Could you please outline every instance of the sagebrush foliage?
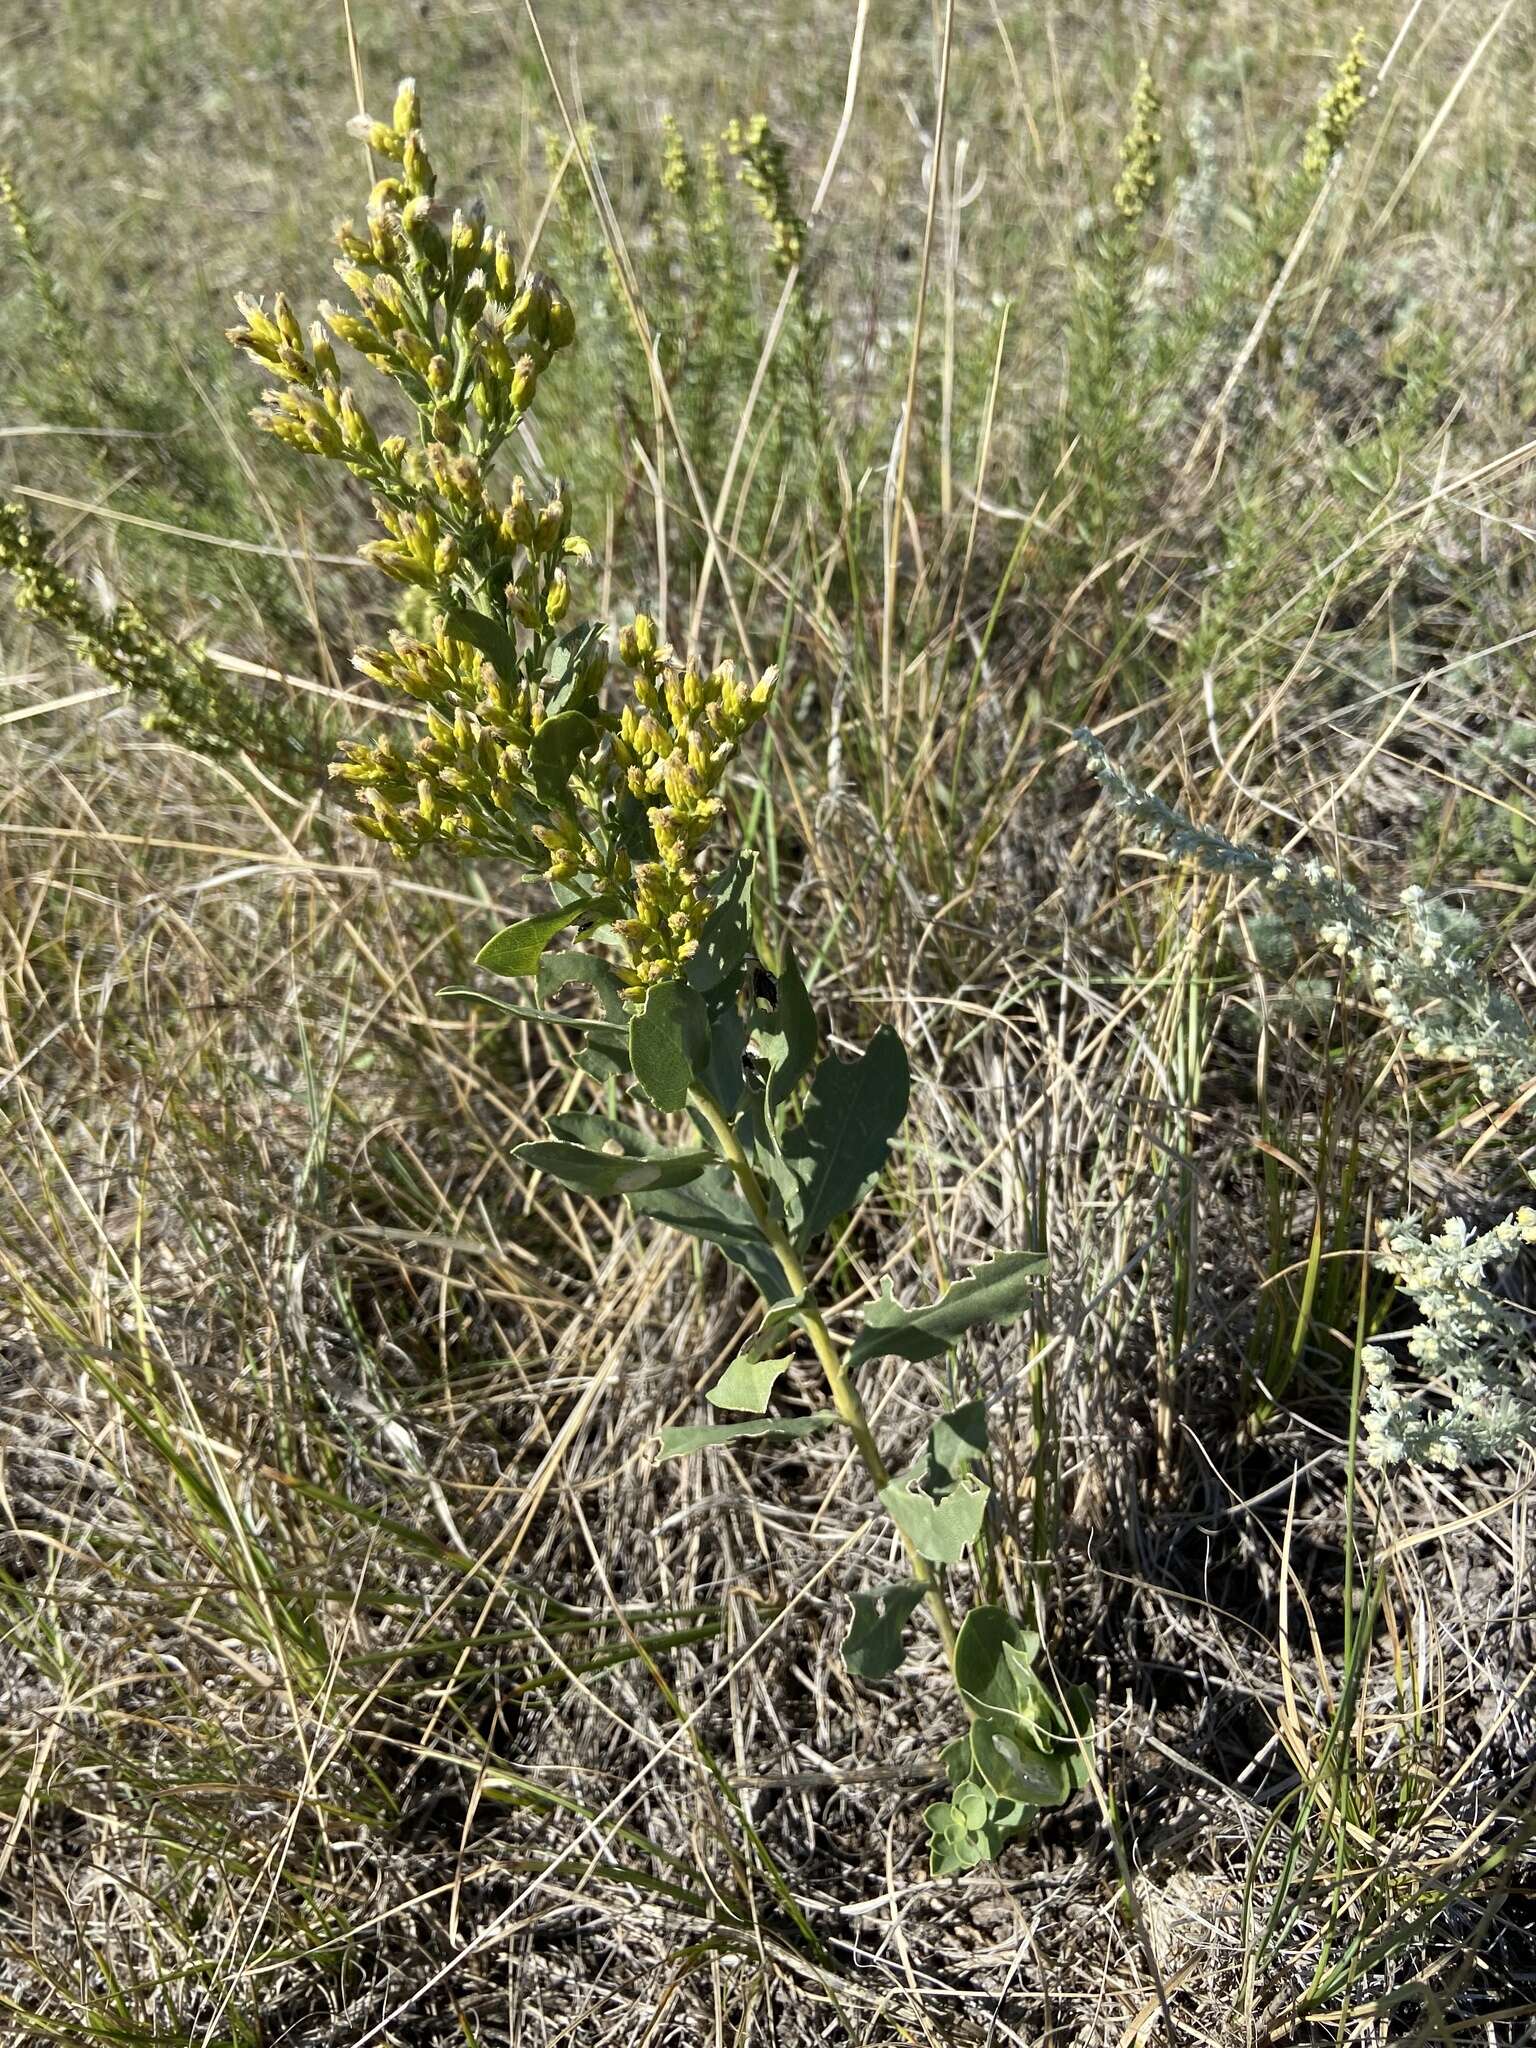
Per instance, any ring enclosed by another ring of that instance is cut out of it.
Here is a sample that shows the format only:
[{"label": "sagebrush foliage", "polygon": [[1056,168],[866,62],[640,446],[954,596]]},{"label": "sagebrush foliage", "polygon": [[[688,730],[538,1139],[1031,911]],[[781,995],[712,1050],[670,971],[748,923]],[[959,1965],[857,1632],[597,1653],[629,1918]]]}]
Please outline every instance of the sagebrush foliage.
[{"label": "sagebrush foliage", "polygon": [[1367,1346],[1361,1356],[1367,1383],[1366,1439],[1373,1459],[1384,1465],[1408,1460],[1453,1468],[1536,1441],[1536,1374],[1531,1365],[1536,1323],[1528,1307],[1495,1292],[1486,1283],[1487,1269],[1507,1266],[1536,1243],[1536,1209],[1526,1206],[1480,1234],[1456,1217],[1430,1237],[1411,1221],[1384,1225],[1375,1258],[1424,1319],[1400,1341],[1429,1384],[1405,1390],[1386,1338]]},{"label": "sagebrush foliage", "polygon": [[[1207,871],[1254,887],[1299,931],[1328,950],[1363,982],[1369,1001],[1415,1056],[1465,1066],[1486,1096],[1521,1102],[1536,1083],[1536,1032],[1512,998],[1491,980],[1483,963],[1487,944],[1475,918],[1415,887],[1403,890],[1397,915],[1379,914],[1330,863],[1274,857],[1193,822],[1120,773],[1097,738],[1082,728],[1076,735],[1107,798],[1145,840]],[[1434,1386],[1405,1391],[1384,1345],[1369,1346],[1363,1356],[1369,1391],[1367,1450],[1378,1464],[1411,1459],[1452,1465],[1536,1441],[1536,1373],[1530,1365],[1532,1321],[1525,1309],[1495,1299],[1481,1284],[1484,1270],[1536,1242],[1536,1211],[1526,1207],[1477,1238],[1459,1218],[1428,1240],[1412,1221],[1384,1223],[1376,1261],[1416,1303],[1427,1321],[1407,1339],[1409,1357],[1434,1371]]]}]

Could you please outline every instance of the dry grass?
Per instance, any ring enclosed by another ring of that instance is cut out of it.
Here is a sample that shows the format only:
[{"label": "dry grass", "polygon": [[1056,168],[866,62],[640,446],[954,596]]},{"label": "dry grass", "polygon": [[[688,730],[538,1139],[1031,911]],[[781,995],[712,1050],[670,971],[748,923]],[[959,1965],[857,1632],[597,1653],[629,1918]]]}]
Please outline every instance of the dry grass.
[{"label": "dry grass", "polygon": [[[1460,240],[1457,180],[1498,182],[1515,158],[1480,39],[1498,11],[1454,6],[1411,32],[1285,325],[1292,356],[1214,408],[1252,325],[1223,324],[1178,454],[1273,433],[1273,465],[1247,473],[1255,524],[1287,538],[1207,641],[1234,528],[1200,463],[1112,562],[1070,556],[1076,449],[1048,506],[1016,488],[1043,414],[1016,396],[1053,353],[1084,182],[1118,119],[1095,29],[1058,17],[958,16],[949,122],[999,188],[936,271],[905,515],[889,516],[886,461],[774,527],[763,559],[723,552],[701,631],[792,645],[797,684],[750,827],[774,856],[777,906],[820,948],[816,1000],[849,1040],[890,1018],[912,1048],[916,1111],[894,1173],[821,1275],[844,1314],[879,1280],[932,1284],[995,1244],[1045,1244],[1054,1263],[1035,1315],[959,1363],[993,1406],[1000,1508],[984,1570],[1098,1699],[1094,1785],[991,1870],[930,1882],[920,1822],[948,1697],[933,1649],[886,1686],[850,1681],[838,1655],[849,1586],[888,1575],[887,1535],[828,1440],[657,1467],[655,1430],[687,1415],[745,1327],[747,1297],[713,1256],[526,1178],[508,1159],[569,1087],[545,1040],[444,998],[509,900],[498,873],[377,863],[328,807],[161,744],[21,628],[7,627],[0,844],[0,1604],[0,2037],[119,2044],[761,2044],[1518,2043],[1536,2027],[1529,1464],[1387,1482],[1354,1458],[1356,1322],[1388,1312],[1360,1258],[1373,1214],[1494,1204],[1527,1170],[1520,1123],[1493,1130],[1458,1078],[1415,1070],[1313,960],[1274,970],[1258,906],[1122,844],[1064,739],[1083,710],[1162,791],[1242,835],[1338,850],[1376,895],[1431,875],[1496,923],[1517,993],[1534,943],[1528,768],[1526,310],[1501,272],[1519,235]],[[931,51],[908,60],[872,16],[842,219],[923,241],[918,149],[892,112],[898,83],[932,120]],[[345,501],[304,531],[281,632],[249,587],[220,616],[229,651],[336,688],[361,595],[303,558],[357,536]],[[1448,396],[1402,452],[1350,439],[1377,401],[1362,330],[1417,292],[1452,341]],[[208,202],[218,271],[244,253],[217,223],[243,189],[260,230],[334,205],[320,172],[282,200],[240,113]],[[1025,190],[1050,240],[1003,338],[965,354],[964,307],[1011,248],[1002,190]],[[764,37],[819,54],[784,96],[825,148],[836,124],[852,22],[809,8]],[[217,31],[326,117],[347,92],[339,39],[301,84],[294,9]],[[576,32],[586,112],[600,120],[671,11]],[[943,1388],[940,1368],[892,1364],[873,1402],[895,1448],[917,1440]],[[636,465],[637,489],[662,490],[622,525],[673,547],[703,518],[685,477]],[[447,21],[475,134],[497,102],[468,59],[512,30],[465,6]],[[1268,119],[1282,27],[1212,9],[1255,54],[1242,104]],[[1236,59],[1164,9],[1189,98]],[[969,392],[967,463],[935,456],[945,382]],[[910,334],[895,330],[856,397],[903,387]],[[418,32],[358,18],[380,75]],[[910,299],[910,269],[888,248],[871,304]],[[1178,303],[1191,246],[1169,230],[1160,288]],[[45,113],[96,77],[66,36],[72,66]],[[1530,71],[1529,25],[1509,24],[1501,61]],[[38,15],[15,32],[33,52],[66,31]],[[246,538],[294,538],[265,499]]]}]

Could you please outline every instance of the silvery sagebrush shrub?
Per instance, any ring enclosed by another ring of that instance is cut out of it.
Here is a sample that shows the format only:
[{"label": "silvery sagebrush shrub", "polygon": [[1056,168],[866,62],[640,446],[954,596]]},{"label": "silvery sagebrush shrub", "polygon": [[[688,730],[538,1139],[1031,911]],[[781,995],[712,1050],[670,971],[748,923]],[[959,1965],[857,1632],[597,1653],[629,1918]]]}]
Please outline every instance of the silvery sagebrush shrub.
[{"label": "silvery sagebrush shrub", "polygon": [[[967,1726],[942,1756],[951,1794],[927,1810],[936,1873],[980,1863],[1087,1775],[1086,1704],[1080,1693],[1055,1698],[1035,1669],[1039,1640],[997,1605],[954,1616],[945,1576],[982,1539],[989,1509],[986,1408],[972,1400],[939,1417],[911,1467],[893,1475],[875,1438],[861,1387],[881,1359],[936,1360],[976,1326],[1020,1317],[1045,1262],[1033,1253],[999,1253],[928,1302],[905,1307],[886,1284],[847,1345],[834,1338],[808,1277],[817,1244],[858,1205],[884,1166],[909,1104],[908,1060],[895,1031],[883,1028],[855,1061],[821,1056],[818,1021],[788,938],[769,968],[751,851],[724,852],[726,779],[774,698],[775,680],[683,660],[644,613],[619,632],[617,689],[602,625],[581,618],[571,582],[589,558],[565,488],[493,473],[576,334],[575,312],[555,282],[523,269],[479,205],[445,207],[421,132],[417,92],[407,79],[388,120],[354,123],[388,172],[373,186],[363,226],[336,230],[348,310],[325,304],[307,331],[280,295],[270,309],[247,297],[231,338],[276,379],[256,420],[298,453],[340,462],[369,487],[382,534],[364,552],[413,593],[425,629],[356,655],[361,671],[408,702],[423,726],[410,748],[387,736],[345,744],[332,772],[357,795],[361,828],[407,859],[434,843],[469,856],[503,856],[551,891],[552,905],[495,934],[478,957],[491,974],[534,981],[534,1001],[500,1003],[507,1014],[561,1027],[605,1105],[551,1117],[547,1138],[517,1148],[522,1164],[574,1191],[625,1198],[637,1213],[718,1247],[759,1289],[764,1309],[754,1336],[707,1394],[712,1407],[736,1418],[664,1431],[662,1457],[842,1431],[905,1551],[905,1576],[854,1594],[844,1657],[858,1679],[886,1679],[901,1664],[907,1623],[925,1605],[943,1645]],[[381,433],[344,373],[337,349],[354,352],[393,386],[414,421],[414,434]],[[773,1411],[797,1330],[819,1361],[829,1405],[810,1414]],[[582,990],[586,1014],[550,1007],[570,987]],[[678,1141],[657,1138],[653,1116],[677,1120]],[[612,1112],[627,1097],[640,1121]]]},{"label": "silvery sagebrush shrub", "polygon": [[[1075,735],[1109,801],[1147,841],[1209,872],[1255,886],[1293,926],[1319,942],[1362,979],[1384,1021],[1421,1058],[1466,1065],[1488,1097],[1518,1099],[1536,1083],[1536,1034],[1514,1001],[1490,981],[1482,963],[1485,942],[1477,920],[1415,887],[1402,890],[1396,915],[1379,914],[1333,866],[1315,859],[1278,858],[1195,823],[1120,772],[1095,736],[1081,728]],[[1526,1206],[1479,1235],[1460,1217],[1428,1237],[1412,1219],[1382,1222],[1375,1260],[1424,1318],[1415,1329],[1364,1348],[1366,1451],[1378,1466],[1411,1461],[1452,1467],[1536,1442],[1536,1328],[1529,1310],[1485,1284],[1487,1271],[1508,1265],[1536,1241],[1536,1208]],[[1405,1388],[1387,1344],[1401,1344],[1429,1382]]]}]

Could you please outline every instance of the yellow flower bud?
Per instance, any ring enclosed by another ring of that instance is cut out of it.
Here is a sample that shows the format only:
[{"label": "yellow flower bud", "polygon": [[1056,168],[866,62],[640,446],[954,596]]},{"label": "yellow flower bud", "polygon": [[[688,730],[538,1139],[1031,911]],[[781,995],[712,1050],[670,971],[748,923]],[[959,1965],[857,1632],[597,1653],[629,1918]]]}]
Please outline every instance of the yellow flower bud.
[{"label": "yellow flower bud", "polygon": [[574,342],[576,333],[576,322],[573,308],[565,298],[557,293],[551,297],[548,315],[548,341],[551,348],[556,350],[569,346]]},{"label": "yellow flower bud", "polygon": [[[365,353],[376,348],[379,337],[366,322],[337,309],[328,302],[322,301],[319,308],[321,317],[337,339]],[[319,359],[318,345],[315,356]]]},{"label": "yellow flower bud", "polygon": [[440,270],[447,266],[447,248],[436,212],[429,197],[420,193],[408,202],[400,217],[401,229],[410,245],[422,261],[431,267]]},{"label": "yellow flower bud", "polygon": [[426,150],[420,130],[415,128],[404,137],[402,149],[402,164],[406,184],[412,194],[431,197],[436,187],[436,174]]},{"label": "yellow flower bud", "polygon": [[347,128],[349,133],[365,141],[369,149],[390,159],[399,160],[402,150],[402,137],[395,130],[365,114],[359,114],[348,121]]},{"label": "yellow flower bud", "polygon": [[398,86],[392,112],[392,123],[395,130],[402,139],[420,126],[420,100],[414,77],[402,78]]},{"label": "yellow flower bud", "polygon": [[378,455],[378,442],[371,424],[357,403],[350,389],[343,389],[340,401],[340,424],[343,440],[349,451],[369,456]]},{"label": "yellow flower bud", "polygon": [[559,545],[563,532],[567,514],[563,501],[557,497],[548,502],[540,511],[534,525],[533,545],[536,552],[542,555],[552,553]]},{"label": "yellow flower bud", "polygon": [[512,299],[516,289],[516,264],[513,250],[504,229],[496,233],[493,246],[494,258],[494,272],[497,296],[503,300]]},{"label": "yellow flower bud", "polygon": [[471,457],[463,455],[453,457],[449,465],[449,475],[451,492],[469,506],[479,506],[484,500],[483,480],[479,466]]},{"label": "yellow flower bud", "polygon": [[635,647],[640,661],[648,660],[655,654],[658,642],[655,622],[646,614],[638,613],[633,622],[632,631]]},{"label": "yellow flower bud", "polygon": [[471,327],[479,320],[486,307],[487,295],[484,274],[477,270],[471,272],[455,309],[455,320],[464,327]]},{"label": "yellow flower bud", "polygon": [[550,625],[557,625],[570,609],[570,587],[564,569],[556,568],[545,598],[545,617]]},{"label": "yellow flower bud", "polygon": [[541,273],[532,272],[527,275],[508,315],[508,327],[525,330],[534,341],[543,346],[549,339],[549,319],[552,291],[550,280]]},{"label": "yellow flower bud", "polygon": [[279,334],[290,349],[302,354],[304,345],[303,331],[287,299],[281,292],[275,296],[273,317]]},{"label": "yellow flower bud", "polygon": [[534,357],[526,354],[519,359],[514,368],[510,393],[512,405],[519,412],[525,411],[531,405],[537,384],[538,372]]},{"label": "yellow flower bud", "polygon": [[513,480],[508,500],[505,517],[513,539],[519,545],[527,546],[532,541],[534,529],[534,518],[522,476],[516,476]]},{"label": "yellow flower bud", "polygon": [[342,260],[352,263],[370,260],[372,253],[371,245],[356,233],[350,221],[340,219],[333,224],[333,241],[341,253]]}]

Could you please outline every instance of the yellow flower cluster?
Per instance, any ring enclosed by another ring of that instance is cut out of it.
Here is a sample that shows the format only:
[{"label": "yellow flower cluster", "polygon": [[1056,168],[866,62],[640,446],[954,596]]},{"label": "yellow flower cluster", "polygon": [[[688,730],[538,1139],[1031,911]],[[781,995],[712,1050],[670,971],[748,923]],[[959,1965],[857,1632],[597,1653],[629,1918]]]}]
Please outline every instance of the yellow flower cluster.
[{"label": "yellow flower cluster", "polygon": [[710,906],[698,873],[697,855],[724,806],[718,789],[743,737],[768,710],[776,680],[771,670],[755,685],[740,681],[730,661],[708,674],[677,662],[671,648],[658,644],[655,624],[643,613],[620,635],[619,656],[633,672],[633,700],[623,705],[611,753],[630,800],[643,805],[657,859],[634,868],[635,914],[616,925],[629,950],[638,986],[667,977],[693,953]]},{"label": "yellow flower cluster", "polygon": [[1357,30],[1344,57],[1336,67],[1328,87],[1319,99],[1317,111],[1302,148],[1302,171],[1309,180],[1319,183],[1346,142],[1366,103],[1363,85],[1366,67],[1364,29]]},{"label": "yellow flower cluster", "polygon": [[1162,105],[1149,68],[1143,64],[1132,99],[1131,125],[1121,144],[1122,171],[1112,193],[1115,207],[1126,222],[1133,225],[1145,215],[1159,187],[1162,135],[1157,125]]},{"label": "yellow flower cluster", "polygon": [[775,135],[765,115],[759,114],[746,124],[733,120],[724,131],[724,144],[731,155],[739,159],[739,175],[743,184],[753,193],[758,212],[769,225],[774,259],[781,272],[786,272],[802,260],[808,228],[794,208],[786,153],[782,141]]},{"label": "yellow flower cluster", "polygon": [[524,416],[554,355],[575,341],[575,313],[556,285],[541,273],[520,274],[506,232],[489,229],[479,201],[451,213],[435,199],[437,177],[422,139],[416,90],[409,79],[399,88],[391,124],[360,117],[353,124],[375,152],[398,163],[398,174],[378,180],[369,196],[364,232],[345,222],[336,228],[337,272],[354,302],[350,311],[322,301],[319,320],[306,332],[281,293],[270,313],[248,296],[238,298],[243,319],[228,338],[285,381],[267,394],[256,423],[299,451],[341,460],[376,483],[399,486],[407,444],[397,439],[380,443],[351,391],[341,380],[333,341],[356,349],[372,367],[394,380],[416,407],[430,441],[487,460]]},{"label": "yellow flower cluster", "polygon": [[[362,552],[411,593],[414,630],[355,656],[362,673],[415,705],[425,725],[408,746],[391,737],[345,743],[331,773],[358,795],[360,828],[408,859],[436,842],[464,855],[505,855],[557,888],[583,893],[625,942],[631,994],[677,973],[696,945],[711,904],[703,843],[722,810],[721,781],[744,735],[766,710],[773,682],[740,683],[728,663],[709,675],[679,663],[643,615],[620,636],[633,693],[618,707],[602,702],[609,664],[598,628],[572,622],[568,566],[591,558],[587,543],[571,532],[568,488],[532,491],[521,476],[502,489],[490,475],[496,451],[526,412],[553,357],[575,339],[575,314],[556,284],[536,273],[520,275],[506,234],[490,229],[478,204],[450,213],[438,203],[414,85],[404,82],[389,124],[362,117],[352,126],[392,168],[370,195],[365,232],[340,227],[338,268],[356,310],[326,306],[308,333],[281,295],[270,310],[247,298],[231,339],[279,378],[257,420],[295,450],[342,462],[371,485],[380,534]],[[395,382],[414,408],[418,437],[380,437],[340,372],[338,343]]]}]

